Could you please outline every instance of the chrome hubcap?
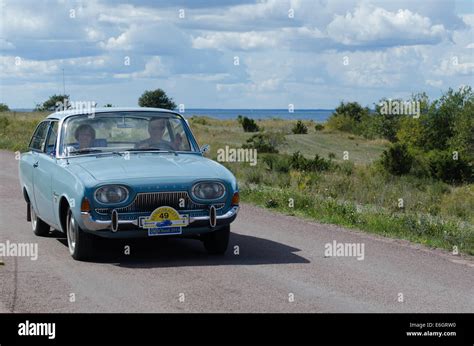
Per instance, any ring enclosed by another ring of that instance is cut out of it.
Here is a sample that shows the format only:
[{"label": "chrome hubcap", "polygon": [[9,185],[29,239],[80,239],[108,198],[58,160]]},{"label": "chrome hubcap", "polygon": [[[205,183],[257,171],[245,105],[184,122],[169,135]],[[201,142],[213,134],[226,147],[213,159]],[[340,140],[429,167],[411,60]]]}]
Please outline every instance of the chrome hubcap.
[{"label": "chrome hubcap", "polygon": [[68,216],[67,231],[67,237],[69,250],[71,254],[73,254],[75,248],[77,236],[77,226],[75,221],[71,213],[70,212]]}]

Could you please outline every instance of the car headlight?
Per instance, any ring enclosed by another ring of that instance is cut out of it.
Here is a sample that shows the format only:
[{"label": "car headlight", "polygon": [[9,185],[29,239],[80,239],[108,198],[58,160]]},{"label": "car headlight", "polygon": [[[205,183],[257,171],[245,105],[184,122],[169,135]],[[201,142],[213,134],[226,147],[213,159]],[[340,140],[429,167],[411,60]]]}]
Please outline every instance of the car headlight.
[{"label": "car headlight", "polygon": [[225,192],[225,188],[223,184],[216,182],[201,182],[194,185],[192,191],[194,197],[198,199],[207,200],[211,200],[218,199],[224,196]]},{"label": "car headlight", "polygon": [[124,201],[128,198],[128,193],[129,195],[128,189],[123,186],[117,185],[108,185],[98,188],[95,192],[95,199],[99,202],[105,204],[120,203]]}]

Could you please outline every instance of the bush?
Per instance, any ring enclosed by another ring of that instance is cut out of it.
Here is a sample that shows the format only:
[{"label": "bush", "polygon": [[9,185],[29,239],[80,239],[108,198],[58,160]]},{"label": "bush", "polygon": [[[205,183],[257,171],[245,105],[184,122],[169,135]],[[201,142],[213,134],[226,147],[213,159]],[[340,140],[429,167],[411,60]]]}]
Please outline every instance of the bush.
[{"label": "bush", "polygon": [[294,126],[292,129],[292,132],[295,134],[306,134],[308,133],[308,129],[306,125],[300,120],[298,120],[298,121]]},{"label": "bush", "polygon": [[247,140],[247,144],[243,144],[242,148],[248,148],[257,149],[261,153],[279,153],[277,147],[285,142],[283,134],[275,132],[270,132],[268,133],[261,133],[254,135]]},{"label": "bush", "polygon": [[411,117],[406,117],[401,119],[399,123],[399,127],[396,136],[397,140],[410,146],[411,147],[423,148],[425,143],[425,131],[423,125],[425,116],[418,119]]},{"label": "bush", "polygon": [[237,119],[238,122],[242,125],[244,132],[257,132],[260,130],[258,125],[257,125],[253,119],[245,117],[242,117],[240,114]]},{"label": "bush", "polygon": [[315,126],[315,130],[317,131],[321,131],[324,130],[324,125],[322,124],[316,124]]},{"label": "bush", "polygon": [[279,205],[277,201],[273,199],[268,199],[270,200],[266,200],[265,205],[268,208],[277,208]]},{"label": "bush", "polygon": [[281,173],[288,173],[290,168],[290,162],[289,160],[290,156],[286,155],[285,155],[266,154],[268,155],[263,156],[262,158],[263,162],[267,165],[268,170],[273,171],[275,171]]},{"label": "bush", "polygon": [[9,107],[5,104],[4,103],[0,103],[0,112],[3,112],[10,111]]},{"label": "bush", "polygon": [[354,120],[356,122],[360,122],[364,116],[368,114],[370,110],[366,107],[362,107],[359,103],[355,102],[346,102],[348,103],[341,102],[339,106],[335,109],[334,115],[336,116],[340,116],[340,115],[349,117],[349,118]]},{"label": "bush", "polygon": [[428,153],[428,160],[431,171],[433,177],[448,183],[452,183],[473,182],[473,167],[468,164],[462,157],[455,158],[452,152],[445,151],[434,150]]},{"label": "bush", "polygon": [[332,114],[326,123],[326,127],[332,130],[336,130],[346,132],[353,132],[357,125],[357,123],[354,119],[349,116],[344,114],[340,115]]},{"label": "bush", "polygon": [[394,175],[400,175],[407,174],[410,170],[412,166],[413,160],[413,156],[409,153],[408,148],[405,144],[395,143],[389,149],[384,151],[382,155],[381,161],[382,165],[386,171]]},{"label": "bush", "polygon": [[316,154],[312,160],[306,158],[298,151],[291,156],[290,162],[290,168],[301,171],[311,171],[315,172],[320,171],[325,171],[330,169],[332,165],[332,162],[323,158]]}]

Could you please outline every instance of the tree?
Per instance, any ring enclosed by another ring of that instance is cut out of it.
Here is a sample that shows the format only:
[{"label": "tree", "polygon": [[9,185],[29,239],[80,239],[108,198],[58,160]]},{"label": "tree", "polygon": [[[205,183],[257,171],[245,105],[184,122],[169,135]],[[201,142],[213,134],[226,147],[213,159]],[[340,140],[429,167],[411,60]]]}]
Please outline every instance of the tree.
[{"label": "tree", "polygon": [[369,114],[369,110],[366,106],[365,108],[361,106],[358,102],[346,102],[348,103],[341,102],[340,104],[335,110],[334,114],[335,116],[344,115],[348,116],[353,119],[357,122],[361,121],[363,116]]},{"label": "tree", "polygon": [[242,115],[240,115],[237,117],[237,121],[242,125],[244,132],[256,132],[260,131],[260,129],[253,119],[245,117],[242,117]]},{"label": "tree", "polygon": [[5,104],[4,103],[0,103],[0,112],[3,112],[10,111],[9,107]]},{"label": "tree", "polygon": [[298,121],[294,126],[292,129],[292,132],[295,134],[306,134],[308,133],[308,129],[306,125],[300,120],[298,120]]},{"label": "tree", "polygon": [[69,95],[55,95],[57,94],[50,96],[50,98],[42,104],[37,104],[34,110],[37,111],[59,111],[66,110],[70,108],[71,108],[70,98]]},{"label": "tree", "polygon": [[161,89],[157,89],[155,90],[148,90],[144,92],[141,96],[138,101],[139,106],[144,107],[162,108],[167,109],[173,110],[178,106],[173,102],[172,98],[168,97],[165,92]]},{"label": "tree", "polygon": [[407,174],[410,170],[412,166],[413,162],[413,157],[410,153],[406,144],[402,143],[395,143],[387,150],[382,153],[381,163],[385,170],[394,175],[400,175]]}]

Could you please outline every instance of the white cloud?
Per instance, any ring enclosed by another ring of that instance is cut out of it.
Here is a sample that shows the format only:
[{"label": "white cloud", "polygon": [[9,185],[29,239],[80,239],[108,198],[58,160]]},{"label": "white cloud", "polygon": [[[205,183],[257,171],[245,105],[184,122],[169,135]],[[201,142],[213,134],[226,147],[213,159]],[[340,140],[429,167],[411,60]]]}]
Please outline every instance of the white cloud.
[{"label": "white cloud", "polygon": [[275,47],[277,43],[275,36],[268,32],[258,32],[253,31],[249,32],[245,32],[241,33],[237,32],[218,32],[204,35],[193,39],[192,46],[197,49],[215,49],[222,50],[231,49],[244,50],[263,49],[273,47]]},{"label": "white cloud", "polygon": [[442,87],[443,83],[442,80],[433,80],[429,79],[425,81],[426,84],[433,87],[438,87],[438,88]]},{"label": "white cloud", "polygon": [[353,13],[349,12],[345,15],[336,15],[332,22],[327,26],[327,30],[328,36],[337,42],[351,46],[377,45],[388,46],[420,44],[431,44],[439,42],[448,35],[443,25],[436,25],[432,24],[429,18],[422,16],[407,9],[400,9],[396,12],[391,12],[379,7],[363,4],[356,8]]},{"label": "white cloud", "polygon": [[465,56],[454,56],[448,59],[444,59],[435,70],[434,72],[436,75],[447,76],[471,76],[471,79],[474,74],[474,62],[471,57]]}]

